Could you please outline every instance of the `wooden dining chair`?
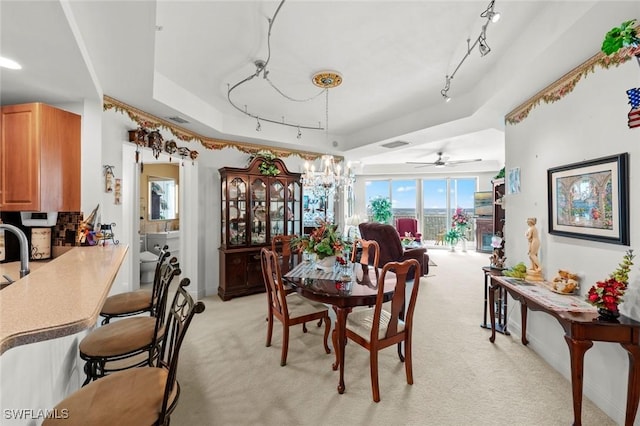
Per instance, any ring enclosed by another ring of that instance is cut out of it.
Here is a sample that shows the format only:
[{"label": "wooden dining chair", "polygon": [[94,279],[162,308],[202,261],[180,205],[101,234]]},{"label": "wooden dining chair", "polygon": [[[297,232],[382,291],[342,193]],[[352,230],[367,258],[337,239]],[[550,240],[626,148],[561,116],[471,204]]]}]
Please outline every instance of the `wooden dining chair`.
[{"label": "wooden dining chair", "polygon": [[107,297],[99,315],[103,317],[101,324],[104,325],[109,323],[112,318],[123,318],[149,312],[151,316],[155,316],[154,309],[154,302],[158,300],[160,288],[160,276],[161,266],[169,259],[170,255],[167,244],[159,250],[160,251],[156,265],[153,283],[151,289],[139,289],[134,291],[121,293]]},{"label": "wooden dining chair", "polygon": [[299,250],[292,247],[292,242],[298,235],[293,234],[291,235],[277,235],[272,238],[271,245],[271,250],[277,254],[281,259],[281,273],[286,274],[296,263],[300,261],[301,254]]},{"label": "wooden dining chair", "polygon": [[268,324],[266,346],[271,346],[274,317],[278,319],[283,325],[283,333],[281,359],[281,366],[286,365],[289,340],[289,328],[294,325],[321,319],[325,322],[324,341],[324,347],[327,354],[331,353],[328,343],[328,338],[331,326],[331,322],[328,313],[328,309],[325,305],[307,300],[295,293],[288,296],[284,286],[277,255],[267,248],[261,248],[261,255],[262,269],[267,291],[268,311]]},{"label": "wooden dining chair", "polygon": [[154,308],[155,317],[147,316],[140,316],[125,318],[99,327],[87,334],[79,343],[80,358],[85,361],[84,369],[86,376],[83,386],[94,380],[117,371],[152,364],[157,357],[159,349],[158,344],[162,339],[166,329],[165,320],[167,302],[169,287],[174,277],[179,276],[181,272],[177,260],[174,256],[170,261],[161,266],[158,298],[154,303]]},{"label": "wooden dining chair", "polygon": [[159,355],[152,366],[141,367],[114,373],[88,384],[61,401],[52,411],[67,414],[46,419],[42,425],[84,426],[141,425],[169,425],[170,416],[176,407],[180,394],[180,387],[176,378],[179,354],[188,329],[194,316],[204,311],[205,305],[201,302],[195,302],[186,289],[190,282],[189,278],[183,278],[178,286],[166,319],[166,326]]},{"label": "wooden dining chair", "polygon": [[[378,290],[375,307],[354,311],[347,317],[346,328],[346,337],[370,351],[370,369],[373,398],[374,402],[380,402],[380,397],[378,374],[378,352],[382,349],[397,344],[400,361],[405,363],[406,376],[408,384],[413,384],[412,361],[412,336],[413,316],[419,288],[420,275],[420,263],[414,259],[410,259],[403,262],[390,262],[385,264],[378,279]],[[394,293],[389,306],[383,307],[383,302],[385,287],[385,278],[388,272],[394,272],[396,283]],[[405,299],[408,275],[415,276],[408,303]],[[403,340],[405,352],[404,357],[400,349]],[[406,318],[404,311],[406,305]]]},{"label": "wooden dining chair", "polygon": [[[377,241],[371,240],[358,239],[353,242],[353,246],[351,252],[351,262],[355,263],[358,262],[364,265],[368,265],[377,268],[379,263],[380,247]],[[358,261],[358,253],[360,253],[360,257]],[[357,249],[361,247],[361,252]]]}]

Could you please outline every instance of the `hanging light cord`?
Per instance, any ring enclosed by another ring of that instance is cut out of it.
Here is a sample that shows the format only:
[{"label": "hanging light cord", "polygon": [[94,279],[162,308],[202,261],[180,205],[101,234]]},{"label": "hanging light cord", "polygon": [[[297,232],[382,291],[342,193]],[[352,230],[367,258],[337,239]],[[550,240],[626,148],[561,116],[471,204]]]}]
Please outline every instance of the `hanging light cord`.
[{"label": "hanging light cord", "polygon": [[242,80],[231,86],[228,85],[228,90],[227,97],[230,104],[240,112],[257,120],[292,127],[299,129],[324,130],[320,123],[318,126],[308,125],[304,125],[296,123],[287,123],[283,117],[281,121],[277,121],[273,119],[262,117],[257,114],[250,113],[246,108],[242,109],[232,101],[231,96],[232,91],[247,82],[258,76],[262,73],[264,78],[276,92],[288,100],[296,102],[308,102],[318,97],[324,92],[328,92],[327,88],[322,89],[320,92],[306,99],[296,99],[286,94],[273,83],[268,77],[269,72],[267,68],[271,55],[271,47],[270,43],[271,31],[276,18],[281,8],[286,0],[282,0],[278,6],[272,18],[268,18],[269,24],[267,38],[267,58],[265,61],[257,60],[253,63],[256,65],[256,71]]}]

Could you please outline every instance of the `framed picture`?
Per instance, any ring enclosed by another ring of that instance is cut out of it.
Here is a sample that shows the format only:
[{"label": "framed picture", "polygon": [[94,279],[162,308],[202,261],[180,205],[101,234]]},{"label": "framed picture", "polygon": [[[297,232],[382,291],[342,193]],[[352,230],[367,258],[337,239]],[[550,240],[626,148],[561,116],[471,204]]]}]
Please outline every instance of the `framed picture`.
[{"label": "framed picture", "polygon": [[474,192],[474,216],[493,216],[493,195],[491,191],[485,191],[481,192]]},{"label": "framed picture", "polygon": [[628,153],[616,155],[548,169],[548,195],[549,233],[557,235],[623,245],[629,245],[628,157]]},{"label": "framed picture", "polygon": [[509,169],[508,174],[508,194],[516,194],[520,193],[520,167],[514,168]]}]

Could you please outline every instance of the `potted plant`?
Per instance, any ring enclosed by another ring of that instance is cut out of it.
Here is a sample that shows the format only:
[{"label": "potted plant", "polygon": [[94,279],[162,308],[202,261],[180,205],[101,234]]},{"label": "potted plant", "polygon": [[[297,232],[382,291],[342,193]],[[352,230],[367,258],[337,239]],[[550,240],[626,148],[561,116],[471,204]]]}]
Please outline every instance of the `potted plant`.
[{"label": "potted plant", "polygon": [[250,162],[255,158],[261,159],[261,162],[258,168],[261,174],[267,176],[277,176],[280,172],[280,171],[274,161],[278,157],[270,151],[264,150],[260,150],[251,156],[249,162]]},{"label": "potted plant", "polygon": [[337,230],[337,225],[328,223],[321,220],[317,227],[308,235],[303,235],[297,238],[292,241],[292,246],[307,253],[313,254],[317,259],[316,266],[320,269],[330,272],[335,264],[337,259],[342,253],[345,247],[340,234]]},{"label": "potted plant", "polygon": [[392,206],[390,200],[381,196],[377,196],[370,201],[370,206],[372,213],[373,220],[380,223],[388,224],[393,215],[392,212]]},{"label": "potted plant", "polygon": [[450,245],[451,249],[451,251],[455,251],[455,247],[457,244],[462,238],[462,236],[458,228],[454,227],[451,227],[445,234],[443,238],[444,242]]},{"label": "potted plant", "polygon": [[616,52],[620,49],[624,47],[636,46],[640,45],[640,39],[638,36],[635,26],[635,19],[633,19],[622,23],[619,27],[615,27],[608,31],[602,44],[601,49],[605,54],[610,55]]}]

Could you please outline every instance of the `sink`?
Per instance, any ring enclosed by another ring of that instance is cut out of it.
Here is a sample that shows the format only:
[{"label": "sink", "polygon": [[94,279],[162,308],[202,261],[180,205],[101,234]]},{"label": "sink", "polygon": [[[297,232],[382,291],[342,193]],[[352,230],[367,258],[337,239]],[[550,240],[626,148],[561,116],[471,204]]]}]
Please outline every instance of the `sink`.
[{"label": "sink", "polygon": [[151,232],[147,233],[147,250],[154,253],[159,254],[159,250],[154,248],[155,246],[164,247],[162,246],[167,245],[172,256],[178,257],[179,250],[180,246],[180,230],[174,230],[170,231]]},{"label": "sink", "polygon": [[154,236],[154,237],[158,236],[160,237],[175,238],[180,236],[180,230],[171,230],[173,231],[169,231],[151,232],[147,233],[147,236]]}]

